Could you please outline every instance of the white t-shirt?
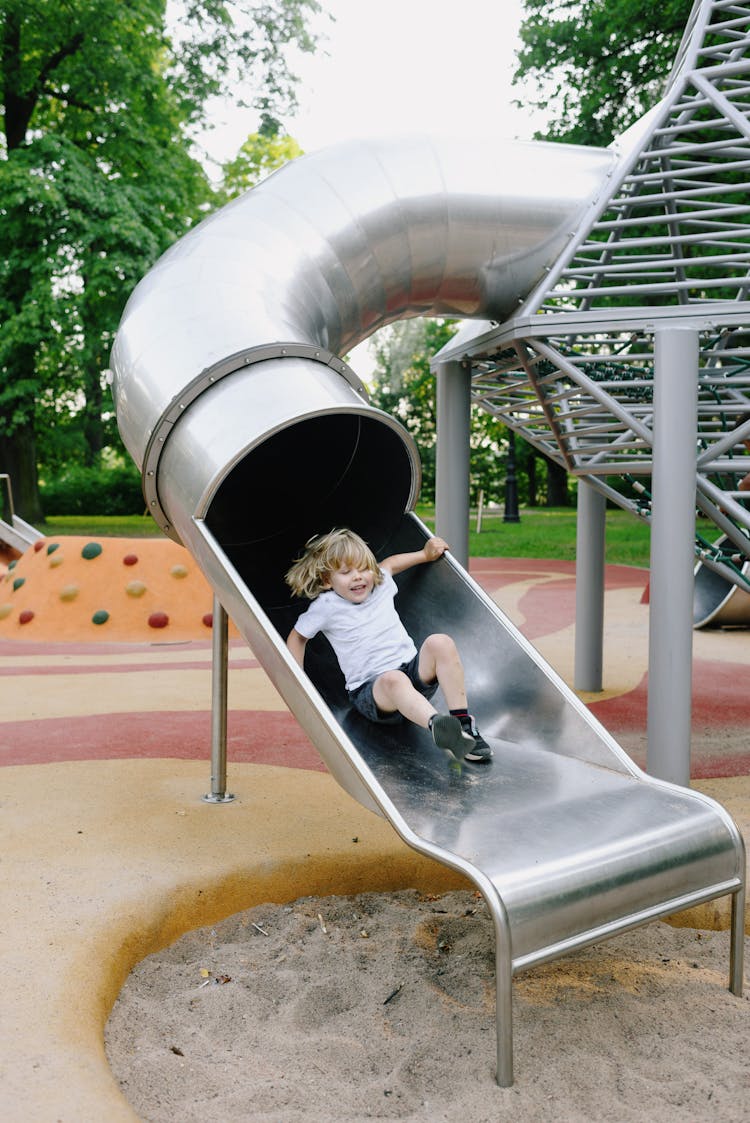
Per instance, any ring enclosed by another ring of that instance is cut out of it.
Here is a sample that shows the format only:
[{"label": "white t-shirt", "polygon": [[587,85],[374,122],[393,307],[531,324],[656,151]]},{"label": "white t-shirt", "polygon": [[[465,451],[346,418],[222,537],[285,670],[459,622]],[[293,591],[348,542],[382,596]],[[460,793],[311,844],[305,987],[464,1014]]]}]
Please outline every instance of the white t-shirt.
[{"label": "white t-shirt", "polygon": [[347,689],[352,690],[387,670],[396,669],[416,655],[417,649],[395,610],[394,599],[399,590],[390,572],[382,571],[384,581],[376,586],[366,600],[358,604],[349,601],[331,589],[321,593],[300,616],[294,626],[297,632],[309,640],[321,630],[333,647],[346,682]]}]

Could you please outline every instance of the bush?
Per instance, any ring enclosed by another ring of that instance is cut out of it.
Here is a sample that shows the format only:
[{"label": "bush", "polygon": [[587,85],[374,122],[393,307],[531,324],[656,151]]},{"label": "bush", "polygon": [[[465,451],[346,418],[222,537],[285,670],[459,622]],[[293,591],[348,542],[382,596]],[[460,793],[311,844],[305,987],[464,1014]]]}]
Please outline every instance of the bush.
[{"label": "bush", "polygon": [[42,482],[40,486],[42,504],[45,515],[141,515],[145,505],[139,471],[133,466],[105,469],[71,468],[58,478]]}]

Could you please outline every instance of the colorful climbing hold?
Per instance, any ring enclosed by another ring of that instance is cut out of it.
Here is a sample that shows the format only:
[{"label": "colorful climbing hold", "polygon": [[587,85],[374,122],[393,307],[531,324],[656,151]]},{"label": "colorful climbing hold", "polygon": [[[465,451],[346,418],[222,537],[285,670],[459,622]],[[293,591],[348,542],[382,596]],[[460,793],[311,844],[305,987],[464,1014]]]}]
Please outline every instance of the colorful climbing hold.
[{"label": "colorful climbing hold", "polygon": [[151,614],[148,618],[148,625],[153,628],[159,629],[167,626],[169,622],[169,616],[164,612],[158,611]]},{"label": "colorful climbing hold", "polygon": [[26,579],[22,577],[14,578],[13,585],[13,590],[15,591],[24,585]]},{"label": "colorful climbing hold", "polygon": [[57,554],[49,558],[49,565],[52,569],[58,567],[63,564],[64,560],[64,555]]},{"label": "colorful climbing hold", "polygon": [[101,625],[105,623],[109,620],[109,613],[105,610],[98,610],[93,614],[92,618],[92,622],[96,625]]},{"label": "colorful climbing hold", "polygon": [[134,580],[128,583],[126,587],[126,591],[127,595],[136,598],[142,596],[146,590],[146,585],[141,581]]},{"label": "colorful climbing hold", "polygon": [[73,601],[78,595],[80,587],[74,584],[70,584],[63,587],[60,591],[59,596],[62,601],[67,602]]},{"label": "colorful climbing hold", "polygon": [[49,556],[59,549],[59,543],[50,543],[47,547],[46,551]]},{"label": "colorful climbing hold", "polygon": [[9,603],[0,605],[0,620],[6,618],[12,612],[13,606]]},{"label": "colorful climbing hold", "polygon": [[188,570],[186,566],[181,564],[177,564],[172,566],[170,570],[171,575],[176,578],[185,578],[188,574]]},{"label": "colorful climbing hold", "polygon": [[132,566],[138,563],[138,555],[133,553],[127,553],[123,558],[123,564],[126,566]]},{"label": "colorful climbing hold", "polygon": [[7,568],[9,573],[10,572],[16,567],[17,563],[17,559],[16,559],[9,561]]},{"label": "colorful climbing hold", "polygon": [[29,623],[33,619],[35,614],[32,610],[27,609],[20,612],[19,617],[19,623],[23,625]]},{"label": "colorful climbing hold", "polygon": [[45,544],[44,539],[39,539],[35,541],[33,546],[34,552],[39,552],[43,548]]},{"label": "colorful climbing hold", "polygon": [[99,556],[102,552],[102,546],[96,542],[89,542],[82,548],[81,555],[85,560],[90,560]]},{"label": "colorful climbing hold", "polygon": [[209,628],[212,628],[213,622],[213,614],[209,612],[210,613],[205,613],[202,617],[202,621],[203,625]]}]

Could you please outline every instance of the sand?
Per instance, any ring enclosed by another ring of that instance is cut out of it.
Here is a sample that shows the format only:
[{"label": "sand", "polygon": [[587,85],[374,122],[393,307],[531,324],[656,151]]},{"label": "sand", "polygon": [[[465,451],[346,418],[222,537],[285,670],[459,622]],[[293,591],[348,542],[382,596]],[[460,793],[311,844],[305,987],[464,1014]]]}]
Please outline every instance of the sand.
[{"label": "sand", "polygon": [[107,1057],[123,1092],[144,1121],[304,1123],[374,1119],[580,1123],[743,1121],[750,1119],[750,1002],[728,991],[729,932],[676,928],[659,921],[519,976],[514,983],[515,1084],[504,1090],[495,1084],[494,945],[491,921],[481,897],[463,890],[436,897],[406,892],[302,899],[288,905],[263,905],[188,935],[135,967],[113,1009],[106,1031]]}]

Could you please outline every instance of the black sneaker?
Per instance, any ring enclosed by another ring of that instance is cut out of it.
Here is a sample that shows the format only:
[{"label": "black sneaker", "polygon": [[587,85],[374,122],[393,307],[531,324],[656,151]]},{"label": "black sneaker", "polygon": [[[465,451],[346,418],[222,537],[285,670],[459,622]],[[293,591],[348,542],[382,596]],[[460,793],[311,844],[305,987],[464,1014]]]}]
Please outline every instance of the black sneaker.
[{"label": "black sneaker", "polygon": [[489,762],[493,755],[490,747],[479,732],[474,718],[470,714],[459,718],[462,729],[462,735],[465,747],[467,742],[471,742],[471,746],[464,751],[464,759],[470,762],[483,763]]},{"label": "black sneaker", "polygon": [[438,747],[453,754],[456,760],[460,763],[465,753],[466,746],[465,737],[460,720],[450,715],[434,714],[429,720],[429,728],[435,743]]}]

